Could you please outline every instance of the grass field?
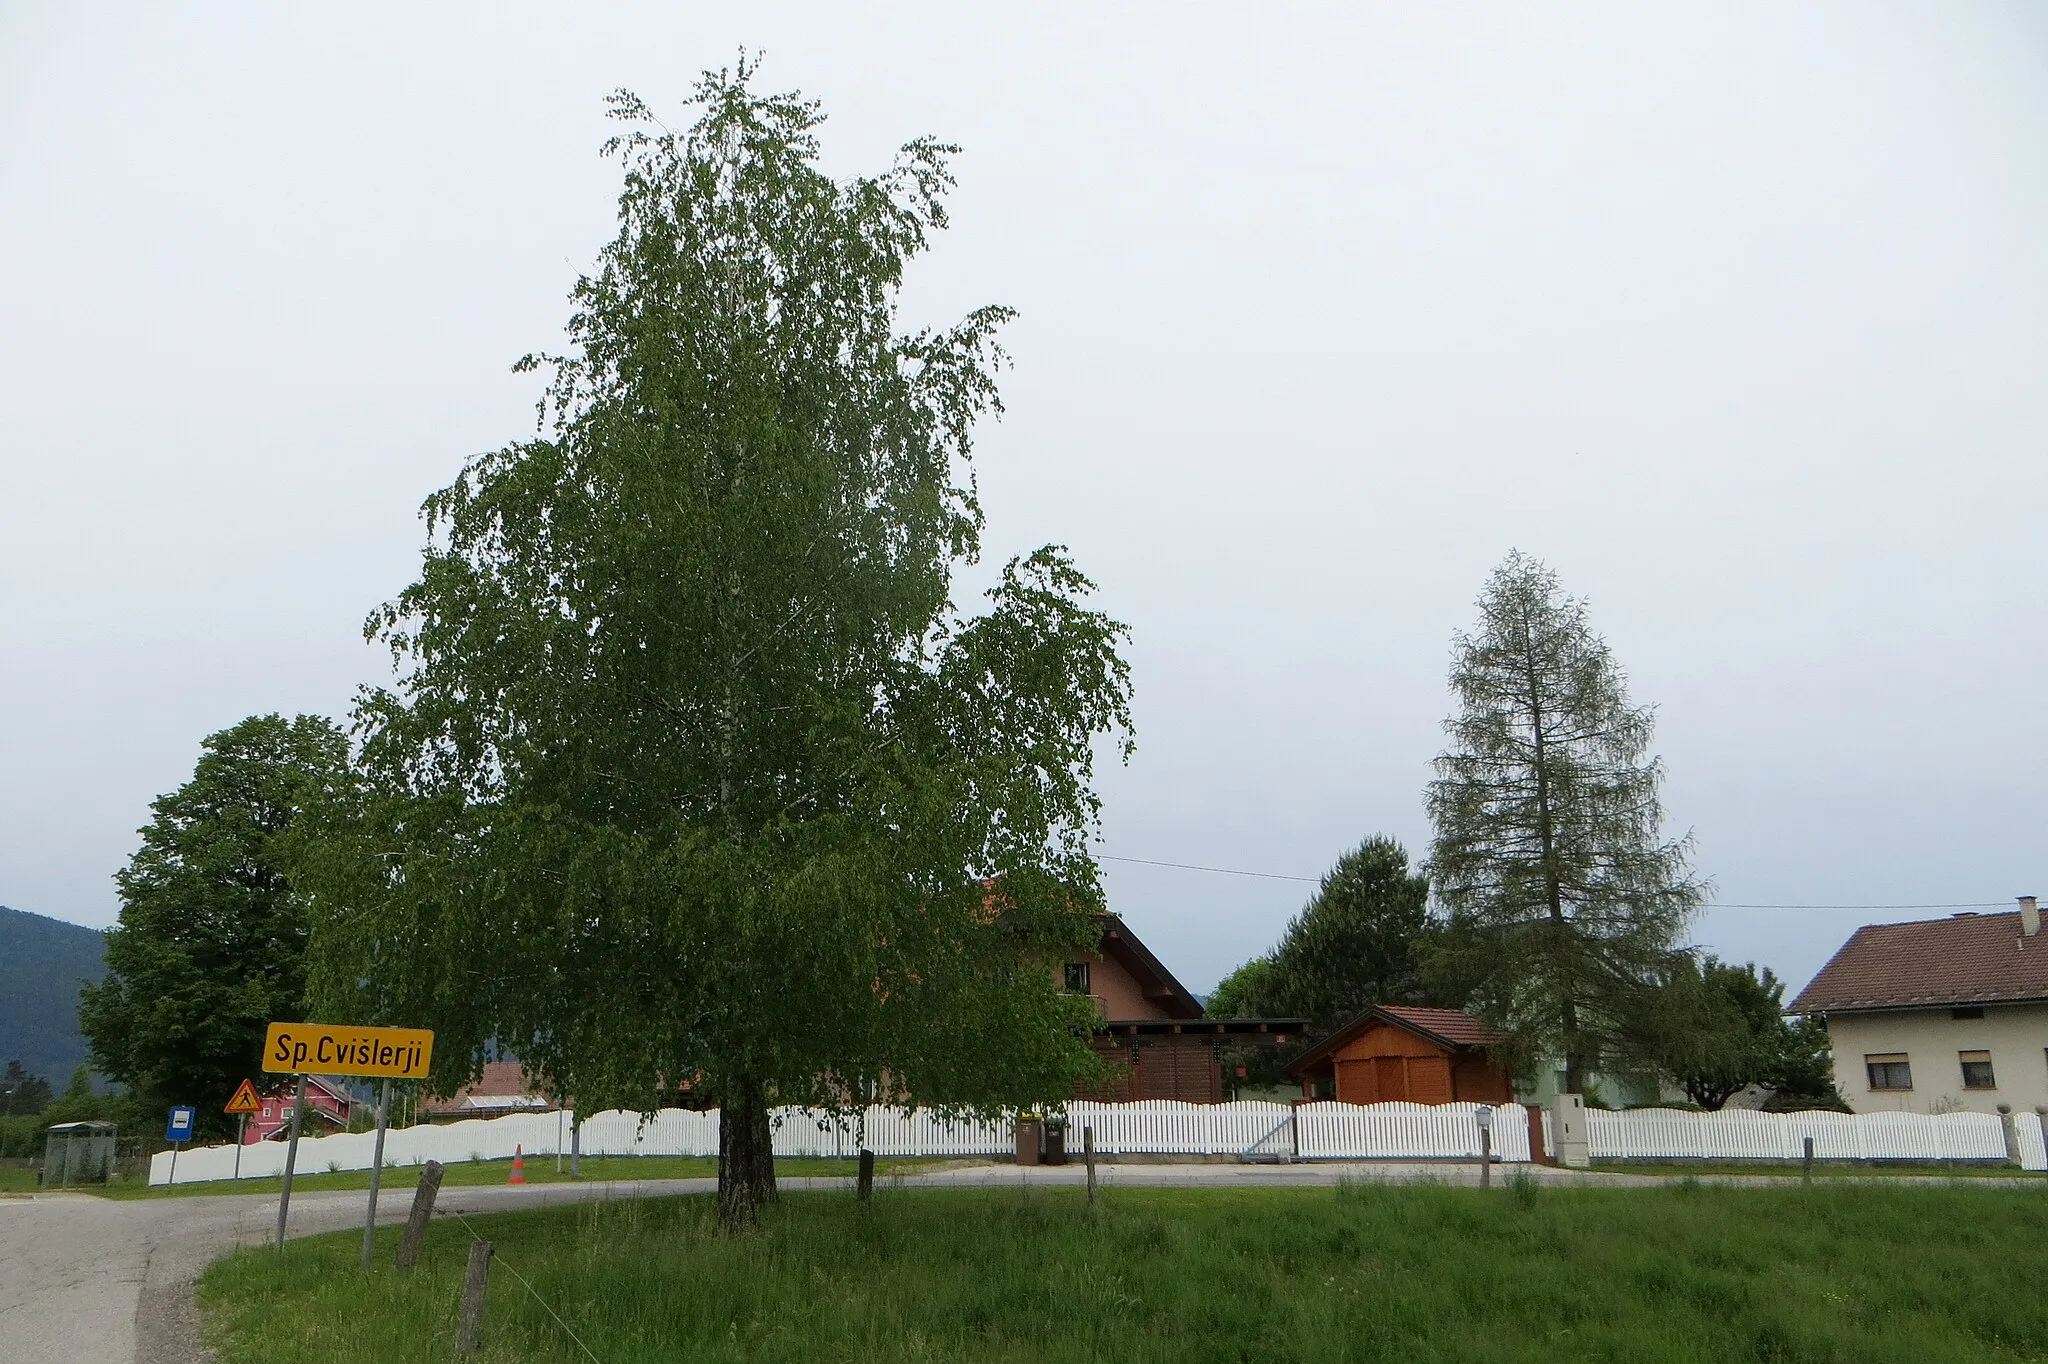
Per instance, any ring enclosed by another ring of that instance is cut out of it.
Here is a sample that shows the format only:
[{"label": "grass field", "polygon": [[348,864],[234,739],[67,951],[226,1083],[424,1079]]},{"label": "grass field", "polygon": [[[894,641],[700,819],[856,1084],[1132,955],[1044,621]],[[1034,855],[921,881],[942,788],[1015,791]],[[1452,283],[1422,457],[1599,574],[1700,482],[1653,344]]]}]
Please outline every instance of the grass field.
[{"label": "grass field", "polygon": [[[1109,1190],[1094,1210],[1077,1191],[881,1189],[870,1206],[839,1194],[788,1194],[754,1235],[719,1236],[705,1198],[610,1203],[475,1218],[474,1230],[497,1245],[481,1361],[527,1361],[951,1361],[1319,1364],[1323,1361],[1830,1361],[1839,1364],[2032,1359],[2048,1355],[2048,1308],[2033,1264],[2048,1229],[2048,1200],[1997,1188],[1821,1185],[1754,1190],[1683,1183],[1658,1189],[1572,1190],[1521,1185],[1498,1191],[1369,1185],[1295,1190]],[[460,1224],[436,1223],[419,1271],[403,1277],[390,1268],[396,1233],[380,1232],[375,1270],[359,1271],[357,1233],[294,1242],[282,1253],[250,1250],[215,1264],[200,1286],[209,1332],[227,1364],[383,1364],[449,1359],[469,1233]],[[568,1326],[559,1325],[511,1271],[523,1276]]]},{"label": "grass field", "polygon": [[[1899,1176],[1918,1176],[1945,1179],[1971,1178],[2018,1179],[2048,1181],[2041,1173],[2024,1171],[2000,1161],[1815,1161],[1813,1177],[1868,1179]],[[1800,1179],[1804,1173],[1798,1161],[1672,1159],[1596,1160],[1590,1168],[1598,1172],[1686,1177],[1755,1176]]]}]

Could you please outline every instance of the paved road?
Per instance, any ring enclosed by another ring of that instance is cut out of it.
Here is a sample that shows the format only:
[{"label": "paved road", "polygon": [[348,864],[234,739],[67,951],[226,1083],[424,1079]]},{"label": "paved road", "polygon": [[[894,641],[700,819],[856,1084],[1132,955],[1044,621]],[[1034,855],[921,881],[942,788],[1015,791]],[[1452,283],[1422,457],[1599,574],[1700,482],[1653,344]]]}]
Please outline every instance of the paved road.
[{"label": "paved road", "polygon": [[[207,1263],[238,1246],[262,1244],[274,1234],[277,1204],[275,1195],[235,1195],[116,1201],[80,1193],[0,1198],[0,1335],[8,1364],[198,1364],[213,1357],[200,1347],[191,1285]],[[670,1189],[657,1184],[572,1184],[443,1189],[438,1206],[464,1214],[709,1188],[713,1181],[692,1180]],[[361,1226],[367,1195],[351,1191],[294,1194],[289,1233],[302,1236]],[[379,1225],[405,1220],[412,1191],[398,1190],[380,1199]]]},{"label": "paved road", "polygon": [[[278,1200],[272,1195],[197,1196],[125,1201],[62,1193],[29,1197],[0,1197],[0,1341],[6,1341],[6,1364],[202,1364],[213,1356],[200,1346],[191,1286],[204,1265],[238,1246],[262,1244],[273,1234]],[[1328,1186],[1344,1181],[1477,1183],[1478,1167],[1466,1164],[1384,1163],[1271,1165],[1146,1163],[1101,1166],[1105,1186],[1234,1187]],[[570,1202],[710,1193],[714,1179],[443,1188],[438,1209],[466,1215]],[[1084,1183],[1082,1166],[1022,1168],[1006,1164],[956,1167],[882,1178],[881,1183],[909,1187],[1057,1187]],[[361,1225],[366,1197],[363,1191],[300,1193],[293,1200],[290,1235],[312,1235]],[[1525,1167],[1542,1183],[1585,1186],[1653,1186],[1667,1178]],[[400,1188],[380,1200],[379,1225],[403,1221],[412,1191]],[[784,1191],[845,1188],[844,1179],[784,1179]],[[1786,1180],[1760,1177],[1715,1181],[1784,1187]]]}]

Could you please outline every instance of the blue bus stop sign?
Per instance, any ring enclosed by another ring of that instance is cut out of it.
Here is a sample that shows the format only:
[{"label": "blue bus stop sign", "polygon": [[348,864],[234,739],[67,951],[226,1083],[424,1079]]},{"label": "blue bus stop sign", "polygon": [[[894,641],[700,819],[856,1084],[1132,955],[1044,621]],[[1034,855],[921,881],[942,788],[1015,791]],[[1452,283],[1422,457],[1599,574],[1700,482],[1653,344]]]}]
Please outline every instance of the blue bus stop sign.
[{"label": "blue bus stop sign", "polygon": [[171,1109],[168,1122],[165,1140],[171,1142],[188,1142],[192,1139],[194,1127],[195,1109],[189,1106],[178,1106]]}]

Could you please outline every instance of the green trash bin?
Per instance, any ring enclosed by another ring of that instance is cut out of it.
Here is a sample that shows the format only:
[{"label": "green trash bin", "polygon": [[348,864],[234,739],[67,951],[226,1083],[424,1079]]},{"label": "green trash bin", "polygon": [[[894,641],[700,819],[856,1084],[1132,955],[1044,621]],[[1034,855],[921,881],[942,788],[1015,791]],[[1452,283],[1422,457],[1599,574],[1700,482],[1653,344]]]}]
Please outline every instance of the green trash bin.
[{"label": "green trash bin", "polygon": [[1044,1120],[1043,1163],[1050,1166],[1064,1165],[1067,1161],[1065,1146],[1067,1124],[1064,1117],[1050,1116]]}]

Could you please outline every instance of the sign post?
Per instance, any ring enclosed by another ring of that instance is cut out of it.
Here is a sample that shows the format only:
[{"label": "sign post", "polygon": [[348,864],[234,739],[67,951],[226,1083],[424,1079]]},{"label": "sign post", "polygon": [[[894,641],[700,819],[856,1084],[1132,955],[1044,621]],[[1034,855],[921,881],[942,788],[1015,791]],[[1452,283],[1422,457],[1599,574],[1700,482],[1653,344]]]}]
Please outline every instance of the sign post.
[{"label": "sign post", "polygon": [[189,1143],[193,1135],[196,1111],[193,1107],[180,1105],[171,1108],[164,1140],[172,1144],[172,1158],[167,1183],[175,1185],[175,1168],[178,1154],[184,1144]]},{"label": "sign post", "polygon": [[[431,1030],[273,1022],[267,1029],[262,1062],[266,1071],[295,1074],[297,1080],[275,1241],[282,1249],[306,1096],[306,1078],[308,1074],[414,1079],[424,1079],[430,1070],[433,1036]],[[378,1175],[373,1173],[365,1246],[367,1254],[368,1228],[373,1227]],[[380,1107],[376,1171],[380,1172],[385,1109]],[[388,1108],[389,1088],[386,1084],[384,1097]]]},{"label": "sign post", "polygon": [[288,1209],[295,1169],[295,1162],[306,1099],[306,1076],[302,1073],[297,1076],[288,1138],[287,1159],[283,1170],[281,1196],[276,1231],[276,1245],[281,1251],[285,1237]]},{"label": "sign post", "polygon": [[382,1084],[378,1111],[368,1203],[361,1254],[361,1265],[366,1271],[370,1268],[374,1227],[383,1163],[383,1156],[391,1094],[391,1081],[387,1077]]},{"label": "sign post", "polygon": [[245,1125],[248,1114],[259,1110],[260,1104],[251,1081],[244,1078],[225,1107],[224,1112],[237,1116],[236,1149],[233,1178],[238,1180],[242,1147],[245,1143]]}]

